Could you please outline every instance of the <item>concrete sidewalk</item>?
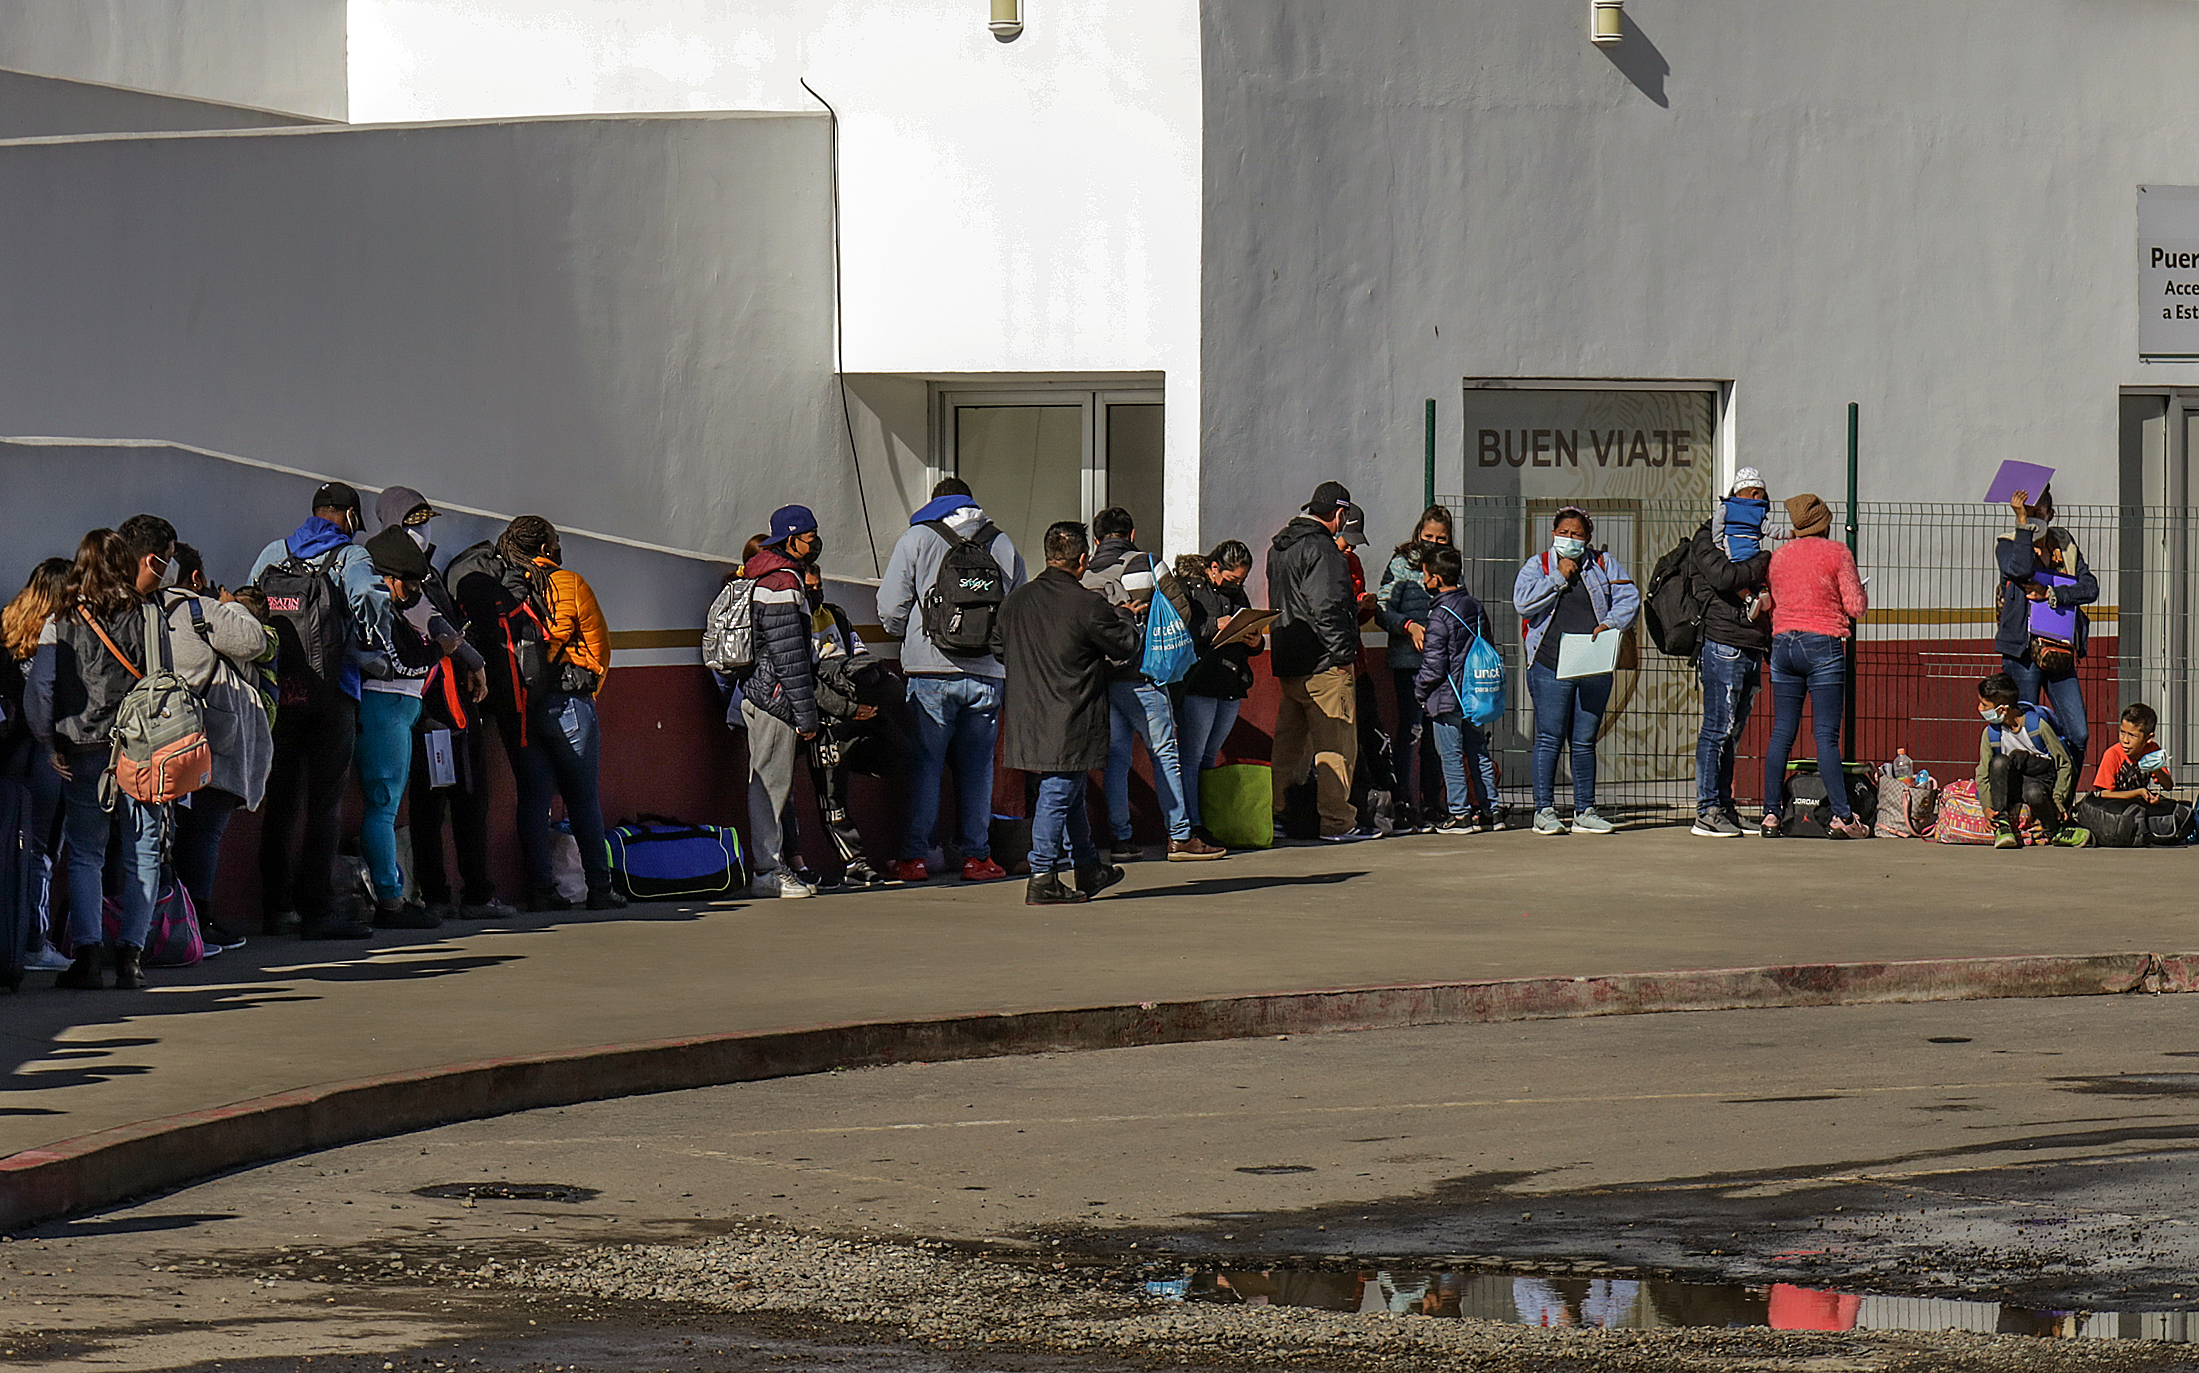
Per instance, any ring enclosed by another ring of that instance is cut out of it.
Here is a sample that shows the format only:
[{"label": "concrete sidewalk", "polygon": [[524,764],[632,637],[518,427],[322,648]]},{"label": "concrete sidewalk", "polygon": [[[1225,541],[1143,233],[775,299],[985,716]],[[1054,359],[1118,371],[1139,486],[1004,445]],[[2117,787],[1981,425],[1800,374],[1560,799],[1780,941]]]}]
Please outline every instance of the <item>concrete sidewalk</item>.
[{"label": "concrete sidewalk", "polygon": [[190,971],[157,974],[147,994],[54,992],[45,973],[0,1005],[0,1045],[11,1071],[0,1107],[0,1158],[122,1126],[304,1088],[467,1062],[787,1027],[1169,1001],[1282,991],[1650,971],[2036,955],[2171,953],[2199,947],[2191,897],[2199,855],[2188,850],[1999,852],[1909,842],[1707,841],[1665,828],[1604,837],[1427,836],[1344,847],[1291,848],[1206,864],[1137,864],[1124,886],[1089,907],[1026,909],[1019,881],[972,889],[956,883],[797,902],[637,907],[616,916],[545,916],[493,930],[465,924],[413,939],[385,933],[368,946],[262,939]]}]

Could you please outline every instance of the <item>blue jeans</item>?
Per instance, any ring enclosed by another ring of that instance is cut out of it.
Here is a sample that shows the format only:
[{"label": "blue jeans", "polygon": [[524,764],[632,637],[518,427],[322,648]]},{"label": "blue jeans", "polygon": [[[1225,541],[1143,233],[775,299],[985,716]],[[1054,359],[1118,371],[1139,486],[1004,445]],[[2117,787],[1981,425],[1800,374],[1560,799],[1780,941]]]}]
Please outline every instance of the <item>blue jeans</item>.
[{"label": "blue jeans", "polygon": [[[2035,704],[2045,704],[2052,710],[2060,727],[2059,732],[2081,777],[2089,738],[2089,729],[2079,680],[2074,671],[2063,677],[2048,680],[2035,664],[2003,656],[2003,669],[2014,679],[2021,700]],[[2042,702],[2039,694],[2043,687],[2049,699]]]},{"label": "blue jeans", "polygon": [[1844,781],[1839,737],[1844,718],[1846,639],[1802,631],[1789,631],[1775,636],[1770,659],[1774,713],[1765,763],[1765,810],[1768,815],[1784,815],[1786,765],[1799,732],[1804,696],[1811,704],[1820,775],[1826,782],[1829,802],[1837,819],[1851,819],[1853,811]]},{"label": "blue jeans", "polygon": [[1001,680],[972,676],[908,678],[907,695],[914,723],[915,767],[907,828],[900,857],[905,861],[924,861],[932,845],[940,804],[940,788],[945,770],[951,765],[957,791],[960,857],[965,861],[989,859],[994,759],[1003,689]]},{"label": "blue jeans", "polygon": [[1552,808],[1560,747],[1570,741],[1575,812],[1592,808],[1595,802],[1596,738],[1614,684],[1611,675],[1559,680],[1554,669],[1537,664],[1531,667],[1527,679],[1534,707],[1535,741],[1533,772],[1534,805],[1538,811]]},{"label": "blue jeans", "polygon": [[71,754],[68,760],[73,777],[64,782],[65,836],[69,851],[67,879],[70,899],[69,938],[78,953],[103,943],[104,873],[111,828],[117,825],[127,847],[121,867],[119,944],[144,948],[158,895],[166,806],[142,804],[125,795],[118,795],[112,815],[100,803],[100,785],[109,755],[105,750]]},{"label": "blue jeans", "polygon": [[1032,849],[1029,855],[1030,872],[1035,876],[1097,865],[1101,859],[1092,838],[1087,811],[1088,777],[1082,773],[1046,773],[1039,776],[1032,820]]},{"label": "blue jeans", "polygon": [[188,804],[174,808],[175,830],[172,863],[176,878],[186,890],[201,921],[214,919],[215,891],[222,842],[234,813],[244,804],[241,796],[208,786],[191,795]]},{"label": "blue jeans", "polygon": [[550,856],[549,819],[552,797],[562,797],[590,892],[609,891],[610,879],[598,788],[600,761],[600,730],[593,697],[552,694],[535,699],[526,719],[526,743],[521,746],[519,719],[505,714],[496,717],[514,774],[517,803],[518,836],[531,892],[539,896],[556,891]]},{"label": "blue jeans", "polygon": [[1699,654],[1703,699],[1703,718],[1697,746],[1698,815],[1706,815],[1732,809],[1736,745],[1748,722],[1753,702],[1760,688],[1762,660],[1751,651],[1705,640]]},{"label": "blue jeans", "polygon": [[1177,709],[1178,783],[1191,826],[1204,824],[1200,807],[1200,773],[1216,765],[1220,753],[1240,714],[1242,701],[1186,694]]},{"label": "blue jeans", "polygon": [[359,709],[359,738],[356,761],[364,803],[359,844],[378,899],[393,902],[402,899],[404,884],[396,850],[395,823],[411,772],[414,731],[422,710],[421,698],[403,693],[363,689]]},{"label": "blue jeans", "polygon": [[51,898],[54,863],[61,849],[64,814],[64,783],[52,765],[50,753],[25,732],[0,769],[0,773],[24,782],[30,790],[30,860],[34,866],[35,898],[26,938],[27,948],[33,952],[50,944]]},{"label": "blue jeans", "polygon": [[1468,770],[1470,764],[1481,791],[1484,811],[1493,814],[1497,806],[1497,781],[1495,765],[1486,734],[1481,728],[1468,722],[1460,711],[1428,717],[1443,774],[1448,812],[1455,817],[1475,814]]},{"label": "blue jeans", "polygon": [[1151,761],[1154,785],[1171,841],[1190,838],[1191,818],[1183,798],[1182,771],[1171,702],[1166,688],[1142,680],[1109,682],[1111,739],[1104,788],[1113,834],[1117,840],[1128,840],[1132,833],[1129,800],[1129,779],[1135,738],[1143,738]]}]

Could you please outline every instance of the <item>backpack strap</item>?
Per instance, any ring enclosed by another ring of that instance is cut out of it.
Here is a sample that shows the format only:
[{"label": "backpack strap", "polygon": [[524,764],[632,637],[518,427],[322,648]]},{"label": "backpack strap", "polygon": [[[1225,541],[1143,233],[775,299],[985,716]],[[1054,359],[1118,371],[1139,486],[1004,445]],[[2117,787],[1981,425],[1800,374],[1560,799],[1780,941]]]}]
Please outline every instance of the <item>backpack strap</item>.
[{"label": "backpack strap", "polygon": [[167,631],[167,621],[156,598],[148,599],[144,604],[146,654],[149,672],[155,646],[157,642],[160,669],[165,672],[173,672],[172,652]]},{"label": "backpack strap", "polygon": [[193,624],[194,632],[211,646],[211,631],[210,626],[204,615],[202,603],[197,596],[193,595],[186,602]]},{"label": "backpack strap", "polygon": [[946,541],[950,549],[960,546],[963,542],[974,542],[974,540],[965,540],[958,534],[943,520],[934,519],[923,522],[923,527],[930,529]]},{"label": "backpack strap", "polygon": [[87,607],[79,606],[78,613],[83,621],[95,634],[115,659],[131,676],[135,680],[141,680],[144,674],[134,665],[128,659],[100,625]]}]

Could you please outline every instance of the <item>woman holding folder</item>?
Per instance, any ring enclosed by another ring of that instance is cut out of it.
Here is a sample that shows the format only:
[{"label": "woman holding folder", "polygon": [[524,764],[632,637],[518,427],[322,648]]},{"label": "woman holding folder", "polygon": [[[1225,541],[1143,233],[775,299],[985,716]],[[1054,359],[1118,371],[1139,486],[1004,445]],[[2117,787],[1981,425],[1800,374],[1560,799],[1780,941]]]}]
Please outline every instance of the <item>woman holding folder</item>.
[{"label": "woman holding folder", "polygon": [[2072,534],[2053,523],[2055,510],[2050,487],[2031,506],[2028,492],[2016,491],[2009,502],[2017,525],[1998,539],[1996,551],[2001,583],[1998,630],[1995,645],[2024,702],[2051,707],[2060,736],[2081,771],[2088,742],[2088,724],[2076,669],[2087,648],[2088,618],[2082,608],[2097,601],[2100,587]]},{"label": "woman holding folder", "polygon": [[1765,839],[1782,835],[1787,763],[1799,731],[1804,699],[1810,702],[1819,769],[1835,817],[1828,838],[1869,839],[1871,831],[1854,814],[1845,779],[1840,740],[1845,711],[1847,642],[1868,604],[1851,549],[1829,538],[1834,517],[1825,502],[1815,494],[1802,494],[1785,501],[1795,537],[1773,554],[1767,575],[1772,608],[1773,645],[1769,661],[1774,712],[1765,761],[1765,809],[1759,832]]},{"label": "woman holding folder", "polygon": [[1524,623],[1524,647],[1535,720],[1533,779],[1535,834],[1556,835],[1569,832],[1557,815],[1553,798],[1560,745],[1570,740],[1574,800],[1571,833],[1608,834],[1615,828],[1595,810],[1596,741],[1611,694],[1617,644],[1639,613],[1640,593],[1623,566],[1606,551],[1589,549],[1594,523],[1586,512],[1570,505],[1556,512],[1550,547],[1527,560],[1516,577],[1512,600]]}]

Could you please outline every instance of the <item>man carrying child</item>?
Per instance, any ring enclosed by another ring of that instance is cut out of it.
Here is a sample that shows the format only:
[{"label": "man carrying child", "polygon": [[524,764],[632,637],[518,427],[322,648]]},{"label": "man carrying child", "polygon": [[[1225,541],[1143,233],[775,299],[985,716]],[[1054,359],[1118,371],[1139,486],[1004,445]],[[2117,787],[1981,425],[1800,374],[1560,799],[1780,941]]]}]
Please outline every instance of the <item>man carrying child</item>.
[{"label": "man carrying child", "polygon": [[2083,847],[2090,839],[2085,829],[2065,824],[2075,793],[2077,767],[2074,756],[2060,736],[2053,715],[2039,705],[2021,700],[2015,680],[2005,672],[1986,677],[1978,686],[1979,714],[1984,721],[1976,779],[1980,798],[1993,819],[1996,849],[2020,848],[2026,840],[2017,824],[2019,807],[2029,806],[2035,838],[2062,847]]}]

